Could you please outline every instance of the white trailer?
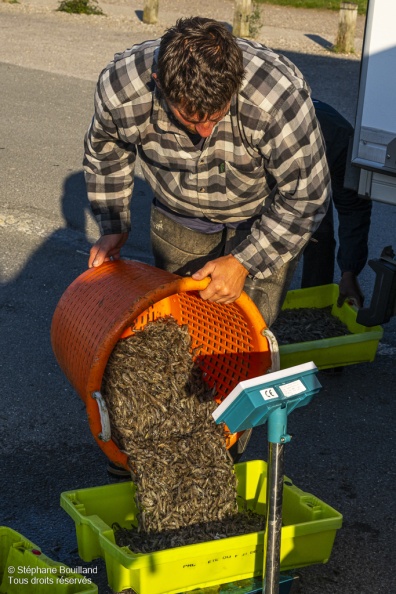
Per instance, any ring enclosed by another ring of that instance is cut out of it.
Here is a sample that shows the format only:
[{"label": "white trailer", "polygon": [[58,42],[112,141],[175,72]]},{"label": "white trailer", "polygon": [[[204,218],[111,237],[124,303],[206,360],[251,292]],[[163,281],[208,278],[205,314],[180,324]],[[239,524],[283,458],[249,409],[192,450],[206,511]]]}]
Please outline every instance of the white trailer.
[{"label": "white trailer", "polygon": [[352,153],[352,165],[360,167],[359,184],[358,190],[360,194],[379,201],[396,205],[396,0],[369,0],[363,48],[354,141]]},{"label": "white trailer", "polygon": [[[351,160],[352,168],[358,168],[358,193],[368,198],[396,206],[396,0],[369,0],[364,38],[359,87],[354,139]],[[367,326],[371,326],[389,321],[390,317],[396,316],[396,261],[392,246],[386,246],[379,259],[368,262],[377,275],[370,306],[358,312],[357,321]]]}]

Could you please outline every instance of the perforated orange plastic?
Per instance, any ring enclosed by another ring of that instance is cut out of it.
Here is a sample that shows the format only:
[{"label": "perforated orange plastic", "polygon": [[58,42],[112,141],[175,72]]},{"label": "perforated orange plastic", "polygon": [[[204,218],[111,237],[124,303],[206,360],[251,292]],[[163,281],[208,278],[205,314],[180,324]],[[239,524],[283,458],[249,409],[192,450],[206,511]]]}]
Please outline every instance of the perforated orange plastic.
[{"label": "perforated orange plastic", "polygon": [[[51,335],[52,346],[60,367],[85,403],[91,431],[100,447],[111,460],[127,466],[126,457],[112,440],[104,442],[100,437],[102,429],[98,405],[92,394],[101,390],[102,378],[110,355],[116,343],[151,321],[170,314],[181,324],[186,324],[192,341],[192,349],[200,348],[196,360],[203,371],[205,380],[210,387],[216,386],[216,399],[221,400],[241,381],[266,373],[271,365],[271,355],[267,339],[263,335],[266,325],[256,306],[244,292],[234,304],[224,305],[201,300],[198,292],[207,286],[211,279],[198,282],[188,278],[183,278],[142,263],[120,260],[87,270],[70,285],[59,301],[52,320]],[[235,442],[240,435],[226,432],[228,448]]]}]

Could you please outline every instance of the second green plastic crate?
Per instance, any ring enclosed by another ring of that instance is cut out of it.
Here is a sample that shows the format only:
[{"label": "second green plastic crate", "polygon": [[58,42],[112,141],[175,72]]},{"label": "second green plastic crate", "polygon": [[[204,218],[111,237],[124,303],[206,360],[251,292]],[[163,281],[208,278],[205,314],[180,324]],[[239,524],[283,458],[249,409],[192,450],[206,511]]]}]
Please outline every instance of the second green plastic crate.
[{"label": "second green plastic crate", "polygon": [[19,533],[8,527],[0,526],[0,594],[97,594],[98,590],[96,585],[92,582],[90,578],[73,571],[64,564],[54,561],[41,552],[39,547]]},{"label": "second green plastic crate", "polygon": [[282,309],[321,308],[332,306],[331,313],[346,325],[351,334],[319,340],[294,343],[279,346],[280,360],[280,369],[285,369],[296,365],[313,361],[319,369],[338,367],[359,363],[374,361],[379,342],[383,335],[383,330],[381,326],[367,327],[356,323],[357,311],[346,302],[339,308],[337,304],[339,289],[337,284],[331,284],[323,286],[289,291],[284,302]]}]

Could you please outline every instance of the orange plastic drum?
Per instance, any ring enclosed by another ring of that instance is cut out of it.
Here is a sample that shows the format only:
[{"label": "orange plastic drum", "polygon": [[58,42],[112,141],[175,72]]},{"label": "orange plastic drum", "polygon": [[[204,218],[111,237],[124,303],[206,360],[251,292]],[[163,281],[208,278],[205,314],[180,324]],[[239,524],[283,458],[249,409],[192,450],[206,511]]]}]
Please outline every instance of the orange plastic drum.
[{"label": "orange plastic drum", "polygon": [[[227,305],[212,303],[202,300],[198,292],[206,287],[211,280],[195,281],[190,278],[184,278],[139,262],[119,260],[86,271],[69,286],[59,301],[52,320],[51,335],[52,346],[59,365],[72,385],[85,403],[91,431],[98,444],[109,459],[127,467],[127,458],[112,440],[103,441],[100,411],[94,395],[101,390],[102,379],[109,357],[117,342],[151,321],[171,314],[179,324],[187,324],[192,343],[192,349],[200,347],[196,360],[203,372],[206,383],[211,387],[216,386],[216,399],[221,402],[240,381],[265,374],[271,366],[271,354],[268,342],[263,334],[266,324],[254,303],[244,292],[235,303]],[[230,434],[226,429],[227,447],[233,446],[240,434]]]}]

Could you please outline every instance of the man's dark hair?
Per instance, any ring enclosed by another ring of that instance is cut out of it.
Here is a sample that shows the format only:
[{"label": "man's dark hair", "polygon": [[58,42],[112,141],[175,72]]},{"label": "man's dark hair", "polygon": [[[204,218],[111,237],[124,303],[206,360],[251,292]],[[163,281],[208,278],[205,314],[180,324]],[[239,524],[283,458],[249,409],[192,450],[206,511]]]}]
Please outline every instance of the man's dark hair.
[{"label": "man's dark hair", "polygon": [[200,17],[180,18],[174,26],[166,31],[160,42],[157,77],[163,94],[170,103],[181,106],[187,115],[197,115],[201,118],[221,111],[240,88],[244,75],[242,53],[236,42],[236,38],[229,32],[225,26],[214,20]]}]

